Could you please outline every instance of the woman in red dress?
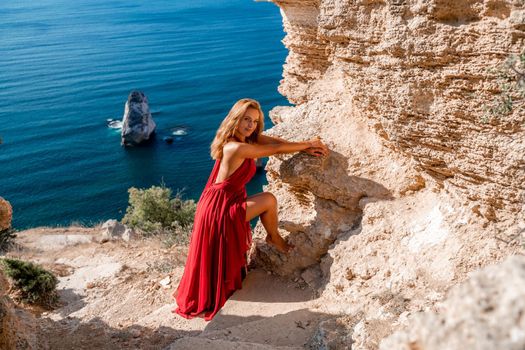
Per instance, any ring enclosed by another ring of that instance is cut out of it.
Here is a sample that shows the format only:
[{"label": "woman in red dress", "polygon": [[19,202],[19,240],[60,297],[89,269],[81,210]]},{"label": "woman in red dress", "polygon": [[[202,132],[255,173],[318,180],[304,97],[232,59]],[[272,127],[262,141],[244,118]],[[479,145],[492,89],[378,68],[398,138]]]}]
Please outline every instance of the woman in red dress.
[{"label": "woman in red dress", "polygon": [[215,164],[199,200],[197,206],[185,269],[178,287],[174,294],[178,307],[172,311],[188,319],[204,313],[205,320],[211,320],[235,290],[242,288],[242,279],[241,272],[246,266],[246,254],[251,244],[251,235],[250,220],[259,215],[267,234],[266,241],[284,254],[294,247],[287,243],[278,232],[277,202],[275,196],[267,192],[263,192],[247,197],[245,186],[253,176],[256,170],[254,159],[281,153],[291,153],[301,151],[317,156],[327,155],[328,149],[318,138],[302,142],[289,142],[282,139],[263,135],[263,113],[258,102],[251,99],[242,99],[237,101],[221,124],[211,145],[211,156],[215,160]]}]

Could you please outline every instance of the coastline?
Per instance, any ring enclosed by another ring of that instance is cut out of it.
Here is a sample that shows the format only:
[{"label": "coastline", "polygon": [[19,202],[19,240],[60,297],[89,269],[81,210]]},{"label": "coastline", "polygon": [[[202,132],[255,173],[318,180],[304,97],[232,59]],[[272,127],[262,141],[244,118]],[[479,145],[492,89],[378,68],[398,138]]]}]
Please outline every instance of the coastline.
[{"label": "coastline", "polygon": [[[157,0],[144,4],[125,5],[121,4],[100,4],[82,0],[74,4],[46,2],[41,4],[0,4],[0,9],[5,18],[3,30],[7,39],[2,47],[4,88],[0,94],[4,105],[3,112],[9,116],[2,123],[0,154],[0,194],[11,202],[15,211],[13,227],[20,229],[49,225],[67,225],[76,220],[91,225],[99,221],[122,216],[127,204],[127,190],[131,187],[146,188],[164,182],[174,190],[184,188],[187,198],[197,199],[210,171],[209,146],[218,125],[234,100],[248,96],[260,99],[265,111],[288,102],[276,91],[286,50],[280,41],[284,35],[278,8],[274,4],[239,1],[205,1],[192,5],[179,2],[169,3]],[[144,90],[149,99],[159,138],[148,148],[122,150],[118,132],[107,127],[107,118],[122,119],[127,94],[134,89]],[[182,127],[188,132],[184,135],[172,135],[173,129]],[[261,176],[253,192],[260,191],[266,180]],[[171,146],[161,141],[168,134],[175,138]],[[242,38],[235,35],[239,31],[243,32]]]}]

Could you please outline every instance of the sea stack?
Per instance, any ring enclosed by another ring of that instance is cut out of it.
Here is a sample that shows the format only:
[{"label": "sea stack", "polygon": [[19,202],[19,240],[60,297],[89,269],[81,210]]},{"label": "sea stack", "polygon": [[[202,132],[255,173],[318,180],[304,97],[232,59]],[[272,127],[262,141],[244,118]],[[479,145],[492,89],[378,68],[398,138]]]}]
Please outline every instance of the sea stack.
[{"label": "sea stack", "polygon": [[154,133],[156,126],[149,109],[148,100],[144,93],[140,91],[132,91],[129,95],[125,107],[122,126],[121,137],[121,144],[124,146],[134,146],[149,140],[152,134]]}]

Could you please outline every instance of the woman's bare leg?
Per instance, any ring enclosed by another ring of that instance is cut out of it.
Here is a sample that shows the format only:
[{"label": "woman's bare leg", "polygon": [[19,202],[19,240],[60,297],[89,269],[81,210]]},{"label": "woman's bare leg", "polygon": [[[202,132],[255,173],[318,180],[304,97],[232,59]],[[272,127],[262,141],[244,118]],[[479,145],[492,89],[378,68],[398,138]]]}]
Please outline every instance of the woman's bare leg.
[{"label": "woman's bare leg", "polygon": [[257,216],[260,216],[261,221],[267,233],[266,241],[276,247],[281,252],[286,253],[293,248],[293,245],[288,244],[280,235],[278,231],[277,201],[274,195],[268,192],[264,192],[248,197],[247,200],[246,221],[249,221]]}]

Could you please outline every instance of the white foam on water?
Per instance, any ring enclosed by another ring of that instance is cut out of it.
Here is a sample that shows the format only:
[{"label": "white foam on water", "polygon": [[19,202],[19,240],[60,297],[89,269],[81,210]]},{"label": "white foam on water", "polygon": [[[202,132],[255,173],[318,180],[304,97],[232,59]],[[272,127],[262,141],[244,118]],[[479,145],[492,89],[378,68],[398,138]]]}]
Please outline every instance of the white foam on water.
[{"label": "white foam on water", "polygon": [[108,126],[109,128],[116,129],[121,129],[122,127],[122,121],[118,120],[111,120],[113,121],[109,121]]},{"label": "white foam on water", "polygon": [[183,128],[175,128],[173,129],[172,130],[172,135],[179,136],[187,135],[187,130]]}]

